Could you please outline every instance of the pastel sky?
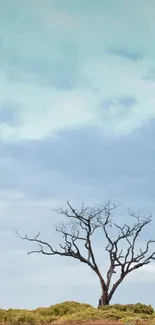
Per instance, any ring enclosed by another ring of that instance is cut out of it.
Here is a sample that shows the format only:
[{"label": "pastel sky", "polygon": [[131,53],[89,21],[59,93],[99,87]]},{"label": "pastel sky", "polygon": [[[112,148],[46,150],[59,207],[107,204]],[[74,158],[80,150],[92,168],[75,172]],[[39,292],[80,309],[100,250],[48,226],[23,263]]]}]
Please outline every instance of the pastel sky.
[{"label": "pastel sky", "polygon": [[[68,199],[77,209],[83,200],[90,205],[110,199],[122,202],[123,208],[131,206],[135,209],[140,209],[153,215],[152,225],[141,237],[142,244],[154,235],[155,217],[154,195],[155,191],[155,24],[154,16],[155,8],[155,0],[13,0],[0,1],[0,183],[0,249],[1,255],[0,278],[0,308],[35,308],[39,306],[46,306],[67,300],[86,302],[96,306],[100,295],[100,286],[98,280],[87,267],[70,259],[50,257],[46,258],[40,255],[27,256],[26,252],[33,247],[17,238],[13,232],[17,229],[23,234],[35,235],[40,230],[43,237],[55,245],[59,239],[52,228],[58,218],[52,209],[63,205]],[[151,263],[147,268],[138,271],[128,277],[118,290],[113,299],[113,303],[126,303],[141,302],[155,306],[155,264]],[[102,248],[100,240],[95,247],[102,266]],[[119,220],[128,220],[126,215],[122,214]]]}]

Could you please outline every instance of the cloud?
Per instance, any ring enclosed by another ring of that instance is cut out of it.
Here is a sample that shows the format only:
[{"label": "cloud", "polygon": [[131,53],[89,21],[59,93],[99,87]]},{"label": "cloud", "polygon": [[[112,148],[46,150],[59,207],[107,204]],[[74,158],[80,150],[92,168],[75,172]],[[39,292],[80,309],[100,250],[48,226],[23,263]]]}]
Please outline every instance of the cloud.
[{"label": "cloud", "polygon": [[128,59],[134,62],[136,62],[143,59],[143,55],[142,53],[134,52],[134,51],[123,48],[116,49],[116,48],[114,49],[110,48],[112,49],[108,49],[108,53],[111,54],[115,55],[122,58]]},{"label": "cloud", "polygon": [[[3,145],[3,157],[1,164],[3,171],[1,178],[1,189],[6,190],[10,189],[18,191],[19,187],[22,192],[36,198],[58,196],[64,198],[72,193],[73,196],[82,198],[86,196],[95,197],[115,197],[118,195],[124,199],[124,194],[127,188],[128,197],[134,199],[136,194],[136,200],[142,200],[146,196],[148,201],[153,199],[154,186],[154,182],[152,177],[154,156],[151,139],[153,135],[154,123],[147,125],[145,130],[135,133],[129,137],[119,140],[111,140],[107,137],[103,138],[101,130],[97,128],[80,128],[76,130],[65,131],[61,132],[57,138],[50,137],[39,141],[23,141],[16,143],[10,143]],[[106,182],[107,186],[104,192],[100,190]],[[152,189],[148,193],[148,186]]]},{"label": "cloud", "polygon": [[[40,139],[45,137],[50,134],[56,134],[61,130],[86,125],[92,125],[97,126],[103,130],[103,133],[115,136],[127,134],[143,126],[151,119],[155,117],[153,88],[147,81],[143,84],[142,80],[137,79],[140,71],[136,70],[132,74],[130,67],[118,67],[102,61],[99,66],[96,63],[92,65],[91,70],[89,70],[89,64],[84,68],[83,72],[91,82],[89,88],[78,88],[66,91],[44,86],[38,88],[35,84],[31,83],[7,82],[0,82],[1,95],[1,102],[6,101],[6,92],[8,100],[16,103],[16,106],[21,107],[20,118],[20,125],[18,128],[12,127],[3,128],[1,135],[3,139]],[[111,117],[111,110],[103,112],[102,119],[99,111],[100,103],[104,101],[103,96],[103,92],[106,98],[119,98],[120,102],[120,107],[113,105],[114,115]],[[134,98],[134,102],[140,105],[129,105],[129,97]],[[126,107],[123,108],[121,101],[126,97]],[[113,82],[114,78],[119,72],[118,83]],[[91,90],[96,86],[100,90],[96,93]],[[127,97],[127,88],[129,88],[128,93],[133,94]],[[111,89],[107,86],[111,82]],[[101,86],[101,81],[105,87]],[[127,106],[128,99],[128,108]]]},{"label": "cloud", "polygon": [[48,29],[53,29],[57,31],[71,31],[75,30],[81,26],[79,26],[79,22],[75,17],[65,10],[61,9],[60,10],[55,8],[54,7],[52,2],[47,2],[46,7],[43,2],[41,0],[38,7],[38,1],[36,4],[35,2],[28,4],[34,11],[35,15],[36,18],[40,20],[41,24]]},{"label": "cloud", "polygon": [[102,110],[106,110],[110,108],[111,107],[112,107],[117,110],[118,113],[119,109],[120,107],[121,109],[123,114],[124,110],[124,108],[131,108],[133,106],[138,104],[135,98],[131,96],[124,96],[124,97],[116,99],[109,98],[105,99],[101,102],[100,106]]},{"label": "cloud", "polygon": [[[154,49],[152,45],[150,54],[147,50],[147,40],[145,37],[145,49],[142,49],[139,33],[139,28],[137,24],[137,18],[139,14],[137,7],[133,17],[132,4],[128,5],[121,2],[111,10],[111,5],[100,3],[95,8],[92,2],[90,9],[90,15],[85,16],[85,5],[72,6],[71,2],[65,4],[52,2],[47,2],[46,7],[42,1],[38,2],[34,1],[28,2],[23,1],[24,12],[18,1],[17,3],[20,14],[17,20],[15,6],[9,9],[5,5],[1,13],[2,23],[5,27],[9,21],[9,27],[16,36],[14,43],[6,27],[1,30],[1,50],[0,55],[2,64],[0,72],[0,88],[1,94],[0,107],[7,100],[14,103],[21,108],[20,117],[20,127],[3,126],[1,133],[2,140],[17,139],[40,139],[52,133],[56,134],[63,129],[72,128],[83,125],[94,125],[102,128],[104,134],[124,136],[142,127],[155,116],[154,103],[154,87],[143,77],[146,73],[150,61],[154,65],[152,57]],[[111,113],[103,114],[102,120],[98,108],[100,103],[108,98],[123,98],[129,95],[135,99],[139,105],[134,105],[120,110],[116,104],[116,113],[111,119]],[[117,56],[110,56],[106,49],[123,49],[125,55],[130,56],[135,60],[139,58],[141,53],[145,52],[145,58],[135,63],[131,60],[126,61],[118,60]],[[66,33],[65,27],[61,26],[60,31],[56,21],[63,24],[63,17],[70,18],[72,22],[76,22],[76,28],[70,27],[70,31]],[[126,22],[133,20],[131,31],[126,39],[128,29]],[[45,21],[52,20],[53,27],[45,26]],[[113,33],[113,29],[120,35],[119,40]],[[104,12],[104,20],[101,14],[100,10]],[[50,15],[56,19],[47,19]],[[136,28],[136,33],[132,32],[132,28]],[[125,9],[125,16],[120,13]],[[57,14],[62,18],[57,20]],[[24,43],[22,38],[24,34]]]},{"label": "cloud", "polygon": [[155,69],[148,69],[148,70],[144,76],[144,79],[152,81],[155,81]]},{"label": "cloud", "polygon": [[[63,56],[58,53],[58,50],[55,51],[51,57],[37,54],[31,57],[21,57],[13,53],[9,58],[4,59],[5,72],[7,77],[10,81],[15,81],[19,83],[31,83],[35,82],[36,85],[49,87],[52,86],[59,89],[71,89],[75,87],[77,83],[79,75],[78,74],[78,62],[74,47],[68,46],[61,44],[59,49],[63,52]],[[69,59],[69,56],[72,52],[73,57]],[[8,53],[9,49],[6,52]]]},{"label": "cloud", "polygon": [[121,105],[126,107],[129,108],[137,104],[137,102],[135,98],[131,96],[126,96],[126,97],[119,99],[119,102]]},{"label": "cloud", "polygon": [[13,104],[8,102],[4,102],[0,108],[0,125],[7,125],[11,127],[11,126],[16,127],[18,127],[19,123],[19,108],[14,106]]},{"label": "cloud", "polygon": [[[34,85],[30,84],[24,85],[20,85],[20,90],[17,101],[17,94],[19,90],[19,83],[8,83],[4,84],[0,84],[0,88],[2,91],[8,89],[8,95],[9,100],[16,100],[17,106],[21,106],[20,119],[21,124],[19,128],[11,127],[6,131],[2,129],[2,136],[4,139],[8,139],[12,138],[19,139],[25,138],[29,139],[42,138],[46,136],[51,133],[56,133],[62,129],[67,128],[72,128],[75,126],[82,125],[86,123],[91,123],[93,116],[93,109],[91,101],[91,96],[86,94],[84,91],[75,90],[71,92],[62,91],[61,96],[59,96],[59,91],[52,89],[43,87],[39,89]],[[5,101],[6,96],[4,92],[3,97]]]}]

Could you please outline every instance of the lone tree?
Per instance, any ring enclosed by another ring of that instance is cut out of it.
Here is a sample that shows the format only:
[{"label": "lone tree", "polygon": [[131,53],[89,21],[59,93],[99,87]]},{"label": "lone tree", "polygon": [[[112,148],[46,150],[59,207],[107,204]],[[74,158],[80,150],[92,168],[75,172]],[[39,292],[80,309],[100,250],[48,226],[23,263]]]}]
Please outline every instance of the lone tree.
[{"label": "lone tree", "polygon": [[[50,243],[40,239],[40,232],[33,238],[26,236],[22,237],[17,231],[17,235],[22,239],[30,242],[34,242],[38,244],[38,248],[27,253],[29,254],[38,253],[46,255],[57,255],[71,257],[76,259],[83,263],[87,264],[95,273],[99,279],[101,287],[102,293],[101,297],[99,301],[99,305],[108,305],[115,291],[129,273],[142,267],[148,264],[153,260],[155,260],[155,251],[151,253],[150,248],[151,244],[155,242],[155,240],[151,240],[147,241],[144,248],[139,250],[136,249],[135,245],[140,234],[144,227],[151,222],[151,216],[145,216],[140,213],[137,214],[130,209],[128,209],[128,215],[134,218],[135,222],[130,226],[125,223],[121,225],[116,224],[113,220],[112,213],[119,205],[109,201],[98,207],[85,207],[83,203],[79,211],[75,210],[68,201],[67,204],[68,208],[66,210],[60,209],[56,209],[57,213],[65,216],[69,222],[64,224],[63,222],[55,226],[57,232],[61,233],[65,243],[59,245],[59,249],[54,249]],[[109,260],[109,266],[107,272],[103,271],[102,273],[96,261],[96,257],[94,252],[94,248],[92,244],[92,238],[94,234],[99,228],[106,242],[105,250],[108,252]],[[116,281],[112,284],[112,278],[117,269],[119,274],[119,275]],[[116,233],[114,236],[110,235],[111,230]]]}]

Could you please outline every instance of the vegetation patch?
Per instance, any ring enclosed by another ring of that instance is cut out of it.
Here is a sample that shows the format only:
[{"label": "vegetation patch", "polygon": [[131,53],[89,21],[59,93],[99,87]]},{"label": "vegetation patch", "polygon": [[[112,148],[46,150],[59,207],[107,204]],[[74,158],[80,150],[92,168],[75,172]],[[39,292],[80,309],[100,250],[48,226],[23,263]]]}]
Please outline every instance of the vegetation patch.
[{"label": "vegetation patch", "polygon": [[47,308],[38,308],[34,310],[26,310],[10,309],[6,310],[0,309],[0,324],[14,325],[29,324],[29,325],[52,324],[77,324],[81,323],[86,324],[92,323],[98,321],[98,324],[107,324],[111,322],[126,324],[131,325],[138,324],[155,325],[155,314],[154,309],[150,306],[138,303],[136,304],[122,305],[118,304],[101,307],[99,309],[87,304],[70,301],[72,302],[66,302],[61,303],[51,306]]}]

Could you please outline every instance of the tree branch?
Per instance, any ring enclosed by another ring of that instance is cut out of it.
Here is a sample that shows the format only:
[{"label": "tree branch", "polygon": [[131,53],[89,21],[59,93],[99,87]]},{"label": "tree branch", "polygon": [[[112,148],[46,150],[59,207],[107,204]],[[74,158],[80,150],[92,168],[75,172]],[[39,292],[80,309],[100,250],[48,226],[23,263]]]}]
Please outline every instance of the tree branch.
[{"label": "tree branch", "polygon": [[[155,240],[148,240],[144,249],[140,249],[140,251],[136,253],[136,243],[138,238],[145,226],[147,226],[151,221],[151,216],[145,216],[136,213],[130,209],[128,209],[129,216],[134,218],[135,222],[131,227],[125,223],[121,226],[112,221],[112,212],[117,208],[119,204],[112,203],[109,201],[98,207],[93,208],[82,206],[79,211],[74,209],[67,200],[67,210],[57,209],[57,213],[66,217],[68,221],[68,224],[60,223],[55,226],[57,232],[61,234],[64,240],[64,244],[59,244],[60,249],[55,249],[47,242],[40,239],[40,232],[35,237],[31,238],[26,235],[22,237],[17,231],[18,238],[39,244],[38,245],[38,249],[30,251],[27,254],[40,253],[46,255],[57,255],[71,257],[76,259],[86,264],[96,273],[100,280],[103,291],[109,292],[109,301],[117,288],[117,287],[130,272],[150,263],[153,260],[155,260],[155,251],[150,254],[150,248],[151,244],[155,243]],[[105,249],[109,255],[109,266],[106,275],[106,280],[102,275],[97,263],[92,243],[92,238],[95,232],[98,228],[103,231],[104,236],[107,242]],[[112,278],[117,269],[121,270],[119,276],[116,282],[111,286]],[[117,235],[114,239],[110,233],[110,228],[111,228],[117,231]],[[78,244],[82,243],[86,256]],[[123,250],[122,248],[124,243],[128,246]]]}]

